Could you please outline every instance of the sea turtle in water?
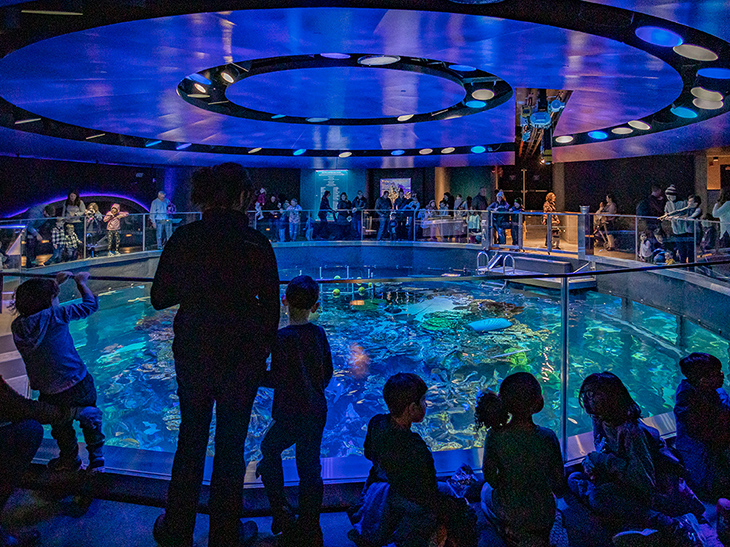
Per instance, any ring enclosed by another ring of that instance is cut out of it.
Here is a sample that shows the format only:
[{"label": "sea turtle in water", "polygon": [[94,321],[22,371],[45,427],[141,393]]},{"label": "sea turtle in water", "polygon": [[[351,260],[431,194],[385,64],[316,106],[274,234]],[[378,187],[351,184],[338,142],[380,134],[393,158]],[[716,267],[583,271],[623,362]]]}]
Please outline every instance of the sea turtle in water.
[{"label": "sea turtle in water", "polygon": [[463,317],[461,313],[450,311],[441,311],[425,314],[419,326],[423,329],[430,332],[442,332],[454,330],[461,326],[463,319]]}]

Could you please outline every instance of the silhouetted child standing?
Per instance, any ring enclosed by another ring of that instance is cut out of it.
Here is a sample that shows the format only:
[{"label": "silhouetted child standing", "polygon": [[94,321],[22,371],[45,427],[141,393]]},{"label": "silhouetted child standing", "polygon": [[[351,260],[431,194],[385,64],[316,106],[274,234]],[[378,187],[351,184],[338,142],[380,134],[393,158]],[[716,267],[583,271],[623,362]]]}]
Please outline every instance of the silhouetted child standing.
[{"label": "silhouetted child standing", "polygon": [[701,498],[707,501],[716,501],[720,497],[727,497],[730,493],[730,399],[723,387],[724,377],[720,360],[714,356],[704,353],[693,353],[680,360],[680,368],[685,377],[678,386],[674,410],[677,426],[676,448],[681,455],[688,474],[687,478],[690,485]]},{"label": "silhouetted child standing", "polygon": [[[69,329],[69,321],[84,319],[98,309],[98,300],[86,283],[89,277],[88,271],[74,275],[69,272],[59,272],[55,280],[38,278],[26,281],[19,286],[15,294],[15,308],[19,316],[13,322],[11,328],[15,344],[25,364],[31,388],[40,391],[39,401],[61,407],[95,407],[97,396],[93,379],[75,348]],[[52,426],[52,435],[60,448],[60,456],[49,461],[48,465],[51,470],[62,471],[76,471],[81,466],[76,435],[72,421]],[[81,424],[89,456],[89,470],[104,471],[102,422],[99,418],[92,421],[82,419]],[[73,277],[82,296],[82,304],[58,305],[59,284]]]},{"label": "silhouetted child standing", "polygon": [[[309,315],[318,309],[319,287],[310,276],[298,276],[291,280],[282,301],[289,310],[289,326],[279,330],[272,354],[271,370],[264,385],[274,388],[272,415],[274,421],[261,443],[262,460],[257,467],[272,509],[272,533],[282,532],[298,544],[315,547],[324,543],[319,522],[323,492],[323,484],[321,476],[320,447],[327,414],[327,405],[324,391],[334,373],[330,349],[324,329],[309,322]],[[284,450],[296,444],[296,463],[299,476],[299,518],[295,525],[284,495],[284,483],[281,454]]]},{"label": "silhouetted child standing", "polygon": [[487,516],[495,523],[500,534],[510,545],[548,546],[550,535],[556,516],[555,496],[562,496],[565,489],[564,466],[558,440],[554,432],[535,424],[532,416],[543,409],[544,403],[541,388],[537,380],[530,373],[520,372],[506,377],[501,384],[498,394],[488,391],[479,396],[475,413],[476,425],[488,428],[484,446],[483,473],[486,482],[482,490],[482,508]]}]

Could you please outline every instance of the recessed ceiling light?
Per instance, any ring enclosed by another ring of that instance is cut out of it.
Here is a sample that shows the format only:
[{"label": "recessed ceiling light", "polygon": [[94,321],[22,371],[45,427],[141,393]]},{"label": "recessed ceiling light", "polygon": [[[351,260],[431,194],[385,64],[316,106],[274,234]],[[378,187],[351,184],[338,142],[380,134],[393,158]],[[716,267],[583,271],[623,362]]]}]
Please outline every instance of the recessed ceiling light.
[{"label": "recessed ceiling light", "polygon": [[311,118],[307,118],[306,121],[312,123],[319,123],[324,122],[329,120],[329,118],[319,117],[309,117]]},{"label": "recessed ceiling light", "polygon": [[101,133],[93,135],[92,135],[85,138],[85,140],[90,140],[102,137],[106,135],[106,133]]},{"label": "recessed ceiling light", "polygon": [[723,94],[715,91],[708,90],[704,88],[700,87],[695,87],[691,89],[691,93],[693,96],[703,100],[712,101],[722,101],[724,98]]},{"label": "recessed ceiling light", "polygon": [[637,120],[633,120],[628,122],[628,125],[636,129],[643,130],[648,130],[652,127],[650,125],[644,122]]},{"label": "recessed ceiling light", "polygon": [[43,119],[39,117],[37,118],[32,118],[20,120],[15,121],[14,123],[15,125],[19,125],[29,123],[40,121]]},{"label": "recessed ceiling light", "polygon": [[633,133],[633,129],[632,129],[628,127],[617,127],[612,130],[612,133],[619,135],[625,135]]},{"label": "recessed ceiling light", "polygon": [[682,44],[673,48],[676,53],[686,58],[701,61],[714,61],[719,58],[716,53],[703,47],[689,44]]},{"label": "recessed ceiling light", "polygon": [[471,93],[473,98],[478,100],[485,101],[492,99],[495,95],[494,91],[490,89],[478,89]]},{"label": "recessed ceiling light", "polygon": [[145,145],[145,147],[152,147],[162,143],[162,141],[160,140],[155,140],[151,141],[148,141]]},{"label": "recessed ceiling light", "polygon": [[205,93],[199,93],[197,94],[188,94],[187,96],[190,98],[198,98],[196,99],[210,98],[210,95]]},{"label": "recessed ceiling light", "polygon": [[574,137],[570,135],[565,135],[557,137],[556,136],[555,140],[558,144],[559,143],[563,144],[572,142],[574,139]]},{"label": "recessed ceiling light", "polygon": [[340,158],[346,158],[352,156],[352,152],[350,151],[344,151],[346,152],[341,152],[339,155]]},{"label": "recessed ceiling light", "polygon": [[294,157],[295,156],[298,156],[304,154],[306,151],[306,149],[298,149],[293,152]]},{"label": "recessed ceiling light", "polygon": [[194,86],[195,89],[201,93],[206,93],[207,91],[207,90],[204,86],[199,83],[195,83]]},{"label": "recessed ceiling light", "polygon": [[402,115],[397,117],[397,120],[400,122],[404,122],[409,120],[413,118],[414,116],[414,114],[409,114],[405,115]]},{"label": "recessed ceiling light", "polygon": [[286,117],[286,115],[281,114],[271,115],[271,119],[280,119]]},{"label": "recessed ceiling light", "polygon": [[445,147],[447,148],[443,148],[441,151],[442,154],[449,154],[454,152],[456,148],[452,147]]},{"label": "recessed ceiling light", "polygon": [[333,59],[346,59],[350,58],[350,54],[338,53],[322,53],[321,56],[326,58]]},{"label": "recessed ceiling light", "polygon": [[702,68],[696,73],[700,76],[713,79],[719,79],[723,80],[730,79],[730,68]]},{"label": "recessed ceiling light", "polygon": [[635,32],[636,36],[642,40],[653,45],[664,47],[673,47],[682,45],[684,41],[682,37],[676,33],[662,28],[650,26],[636,28]]},{"label": "recessed ceiling light", "polygon": [[471,148],[471,152],[477,154],[483,153],[486,152],[486,148],[484,146],[478,145],[479,146],[474,146]]},{"label": "recessed ceiling light", "polygon": [[607,133],[606,133],[602,131],[592,131],[588,133],[588,136],[596,140],[603,140],[607,138],[608,137]]},{"label": "recessed ceiling light", "polygon": [[230,74],[226,72],[222,72],[221,75],[222,79],[229,83],[234,83],[235,80],[234,79]]},{"label": "recessed ceiling light", "polygon": [[205,85],[212,85],[212,81],[198,73],[194,73],[190,75],[189,74],[188,78],[193,81]]},{"label": "recessed ceiling light", "polygon": [[405,154],[405,151],[401,149],[399,149],[391,151],[391,155],[395,156],[399,156]]},{"label": "recessed ceiling light", "polygon": [[429,148],[426,148],[419,150],[419,154],[423,155],[427,155],[433,153],[433,149]]},{"label": "recessed ceiling light", "polygon": [[191,146],[193,144],[191,143],[181,143],[176,146],[176,150],[183,150]]},{"label": "recessed ceiling light", "polygon": [[396,63],[400,61],[400,57],[396,56],[382,55],[371,55],[367,56],[364,56],[358,59],[358,63],[365,66],[383,66],[392,64]]},{"label": "recessed ceiling light", "polygon": [[487,103],[483,101],[475,100],[471,100],[466,102],[465,101],[465,105],[470,108],[477,109],[485,107]]},{"label": "recessed ceiling light", "polygon": [[447,68],[460,72],[471,72],[476,70],[476,68],[472,66],[468,65],[456,64],[455,65],[451,65]]},{"label": "recessed ceiling light", "polygon": [[680,118],[687,119],[692,119],[697,117],[699,115],[695,111],[689,108],[681,106],[673,107],[669,110],[676,116]]},{"label": "recessed ceiling light", "polygon": [[248,151],[248,154],[254,154],[262,150],[262,148],[260,147],[255,147],[257,148],[253,148]]},{"label": "recessed ceiling light", "polygon": [[705,110],[715,110],[720,109],[724,107],[724,103],[722,100],[718,101],[712,101],[703,99],[695,98],[692,103],[698,108]]}]

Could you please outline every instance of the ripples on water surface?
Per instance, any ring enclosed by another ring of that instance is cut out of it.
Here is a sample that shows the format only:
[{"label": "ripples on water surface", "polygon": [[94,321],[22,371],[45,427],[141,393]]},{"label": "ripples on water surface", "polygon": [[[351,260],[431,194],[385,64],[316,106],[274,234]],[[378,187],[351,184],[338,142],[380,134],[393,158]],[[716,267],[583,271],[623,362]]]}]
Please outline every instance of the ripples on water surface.
[{"label": "ripples on water surface", "polygon": [[[467,283],[420,284],[415,281],[405,284],[378,286],[335,298],[329,285],[322,299],[322,311],[315,321],[326,329],[333,352],[336,373],[327,391],[329,415],[322,447],[323,457],[361,454],[368,421],[374,414],[386,411],[381,395],[384,382],[393,373],[412,370],[428,383],[428,411],[424,422],[415,427],[434,451],[480,446],[481,439],[472,429],[474,399],[481,388],[495,388],[506,375],[519,371],[530,371],[542,380],[546,409],[536,417],[540,424],[559,430],[560,310],[557,294]],[[100,310],[85,321],[72,323],[72,332],[81,355],[94,376],[105,416],[105,431],[110,445],[165,451],[175,450],[179,424],[179,411],[171,346],[173,310],[155,311],[149,304],[148,287],[139,286],[100,293]],[[617,298],[590,292],[572,295],[570,313],[569,435],[589,430],[590,425],[575,396],[583,378],[594,371],[611,370],[623,379],[647,416],[672,410],[674,390],[679,381],[678,358],[692,351],[708,351],[726,361],[728,342],[694,325],[687,326],[686,349],[677,349],[677,318],[636,303],[629,315]],[[253,410],[246,453],[258,460],[258,445],[270,421],[272,390],[260,390]],[[510,328],[479,334],[468,326],[473,321],[502,317],[513,323]]]}]

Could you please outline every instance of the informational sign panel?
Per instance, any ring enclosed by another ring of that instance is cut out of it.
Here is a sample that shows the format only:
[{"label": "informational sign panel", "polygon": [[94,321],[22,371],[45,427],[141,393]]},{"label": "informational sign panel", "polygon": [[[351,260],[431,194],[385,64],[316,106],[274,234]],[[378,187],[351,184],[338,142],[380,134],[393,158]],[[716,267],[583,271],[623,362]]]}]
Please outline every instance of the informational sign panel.
[{"label": "informational sign panel", "polygon": [[382,196],[383,192],[388,191],[391,201],[394,201],[398,196],[399,190],[403,189],[406,197],[410,198],[411,186],[411,178],[384,178],[380,180],[380,189],[379,196]]},{"label": "informational sign panel", "polygon": [[335,207],[342,191],[346,191],[349,186],[350,171],[346,170],[317,170],[314,174],[314,183],[316,202],[318,208],[325,191],[329,190],[331,194],[329,197],[330,206]]}]

